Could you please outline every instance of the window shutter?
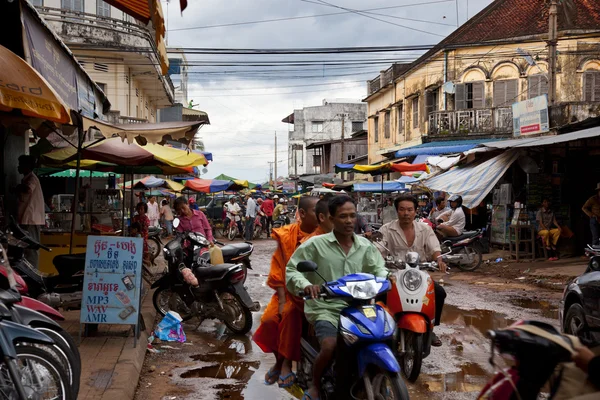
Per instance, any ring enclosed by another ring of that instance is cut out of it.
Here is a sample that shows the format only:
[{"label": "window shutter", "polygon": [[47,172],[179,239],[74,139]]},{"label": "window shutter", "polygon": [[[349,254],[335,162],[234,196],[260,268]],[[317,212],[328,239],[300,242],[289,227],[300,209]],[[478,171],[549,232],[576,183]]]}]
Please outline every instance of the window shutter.
[{"label": "window shutter", "polygon": [[595,72],[592,74],[594,78],[593,94],[593,98],[592,101],[600,101],[600,72]]},{"label": "window shutter", "polygon": [[377,142],[378,142],[379,138],[379,118],[377,118],[377,117],[373,119],[374,123],[374,141]]},{"label": "window shutter", "polygon": [[385,113],[384,120],[384,134],[386,139],[389,138],[390,138],[390,128],[391,130],[390,123],[390,111],[388,111]]},{"label": "window shutter", "polygon": [[415,129],[419,127],[419,98],[417,97],[413,99],[412,104],[413,125],[413,129],[414,127]]},{"label": "window shutter", "polygon": [[74,10],[79,12],[83,12],[84,10],[83,4],[83,0],[73,0]]},{"label": "window shutter", "polygon": [[485,107],[485,89],[484,82],[473,82],[472,84],[473,98],[473,107],[474,109],[483,108]]},{"label": "window shutter", "polygon": [[401,135],[402,135],[404,128],[404,122],[403,109],[403,105],[401,105],[397,108],[398,120],[398,134]]},{"label": "window shutter", "polygon": [[531,99],[540,95],[541,89],[542,78],[541,75],[535,75],[533,76],[529,76],[528,79],[528,99]]},{"label": "window shutter", "polygon": [[507,107],[512,106],[513,103],[519,101],[518,96],[519,98],[518,87],[518,79],[512,79],[514,80],[510,80],[506,81],[506,97],[503,104],[501,106]]},{"label": "window shutter", "polygon": [[541,95],[548,94],[549,90],[548,78],[546,76],[542,75],[540,75],[540,82],[541,82],[539,87],[540,87],[539,95]]},{"label": "window shutter", "polygon": [[494,107],[498,107],[502,105],[504,102],[505,97],[506,99],[506,81],[495,81],[494,84],[493,103]]},{"label": "window shutter", "polygon": [[466,109],[466,84],[457,84],[455,87],[455,106],[456,110],[461,110]]},{"label": "window shutter", "polygon": [[587,73],[584,73],[583,81],[584,81],[583,85],[584,91],[583,89],[584,94],[583,99],[585,101],[593,101],[594,87],[594,77],[593,73],[589,72],[585,72]]},{"label": "window shutter", "polygon": [[426,112],[427,116],[432,112],[434,111],[434,97],[432,92],[428,91],[426,94]]}]

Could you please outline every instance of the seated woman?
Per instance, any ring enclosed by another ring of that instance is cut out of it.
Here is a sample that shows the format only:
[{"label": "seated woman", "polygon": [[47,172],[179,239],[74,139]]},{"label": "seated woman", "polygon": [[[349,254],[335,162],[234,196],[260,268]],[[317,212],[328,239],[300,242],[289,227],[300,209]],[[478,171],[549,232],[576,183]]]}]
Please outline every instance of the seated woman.
[{"label": "seated woman", "polygon": [[447,211],[439,216],[439,218],[447,221],[437,225],[436,229],[437,233],[444,237],[453,237],[461,235],[465,229],[466,219],[462,206],[463,200],[460,195],[454,195],[449,198],[451,210]]}]

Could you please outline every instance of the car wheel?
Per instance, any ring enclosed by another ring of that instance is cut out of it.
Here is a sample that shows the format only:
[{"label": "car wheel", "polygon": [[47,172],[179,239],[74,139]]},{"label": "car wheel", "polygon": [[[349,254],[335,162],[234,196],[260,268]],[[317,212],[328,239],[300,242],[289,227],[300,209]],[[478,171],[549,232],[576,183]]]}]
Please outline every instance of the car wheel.
[{"label": "car wheel", "polygon": [[587,329],[587,325],[585,317],[585,313],[583,307],[578,303],[573,303],[569,308],[566,315],[564,325],[564,332],[584,339],[589,338],[589,332]]}]

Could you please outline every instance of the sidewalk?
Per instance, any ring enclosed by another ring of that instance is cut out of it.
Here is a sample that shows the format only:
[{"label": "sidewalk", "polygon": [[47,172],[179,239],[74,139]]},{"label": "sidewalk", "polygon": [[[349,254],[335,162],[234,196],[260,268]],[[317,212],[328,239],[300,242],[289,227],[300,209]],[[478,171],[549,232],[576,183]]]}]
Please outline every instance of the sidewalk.
[{"label": "sidewalk", "polygon": [[[133,347],[133,334],[130,326],[114,325],[99,325],[98,330],[94,337],[83,338],[79,348],[82,363],[81,382],[78,400],[112,400],[133,399],[137,386],[145,356],[149,334],[153,328],[156,315],[156,311],[152,304],[152,297],[153,291],[148,291],[142,303],[142,313],[146,327],[146,331],[142,331],[136,348]],[[72,335],[78,343],[80,310],[64,312],[66,320],[60,325]]]}]

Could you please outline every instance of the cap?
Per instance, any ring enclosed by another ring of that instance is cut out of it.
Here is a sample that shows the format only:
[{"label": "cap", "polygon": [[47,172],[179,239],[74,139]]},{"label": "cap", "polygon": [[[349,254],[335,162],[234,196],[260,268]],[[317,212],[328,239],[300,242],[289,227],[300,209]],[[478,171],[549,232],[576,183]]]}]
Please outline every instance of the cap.
[{"label": "cap", "polygon": [[282,197],[280,200],[279,198],[279,203],[284,203],[284,199]]},{"label": "cap", "polygon": [[272,198],[277,199],[280,197],[277,195],[276,195]]},{"label": "cap", "polygon": [[193,198],[189,198],[188,203],[190,204],[195,203],[195,199]]}]

